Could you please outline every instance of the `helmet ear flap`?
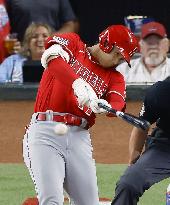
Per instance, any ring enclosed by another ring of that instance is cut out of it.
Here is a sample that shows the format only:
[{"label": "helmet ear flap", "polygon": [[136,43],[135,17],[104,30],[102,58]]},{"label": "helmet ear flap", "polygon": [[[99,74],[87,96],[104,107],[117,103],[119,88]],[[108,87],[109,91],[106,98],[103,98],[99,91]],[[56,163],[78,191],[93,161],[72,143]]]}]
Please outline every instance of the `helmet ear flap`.
[{"label": "helmet ear flap", "polygon": [[106,38],[104,39],[103,40],[103,44],[104,48],[108,47],[109,45],[108,39]]},{"label": "helmet ear flap", "polygon": [[99,43],[100,47],[104,52],[109,53],[112,49],[112,47],[114,46],[110,45],[109,38],[109,32],[110,31],[106,30],[102,32],[99,37]]}]

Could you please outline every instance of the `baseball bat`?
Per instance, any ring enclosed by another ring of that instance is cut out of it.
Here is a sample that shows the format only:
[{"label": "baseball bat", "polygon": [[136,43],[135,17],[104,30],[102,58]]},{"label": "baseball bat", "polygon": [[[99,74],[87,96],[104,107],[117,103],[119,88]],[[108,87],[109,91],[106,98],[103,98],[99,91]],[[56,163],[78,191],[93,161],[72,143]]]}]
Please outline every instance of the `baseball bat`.
[{"label": "baseball bat", "polygon": [[150,123],[148,121],[144,120],[141,119],[131,114],[122,112],[120,111],[118,111],[105,105],[101,103],[98,103],[98,105],[99,107],[104,109],[108,112],[114,114],[118,117],[127,122],[135,126],[136,127],[141,128],[143,130],[148,130],[150,126]]}]

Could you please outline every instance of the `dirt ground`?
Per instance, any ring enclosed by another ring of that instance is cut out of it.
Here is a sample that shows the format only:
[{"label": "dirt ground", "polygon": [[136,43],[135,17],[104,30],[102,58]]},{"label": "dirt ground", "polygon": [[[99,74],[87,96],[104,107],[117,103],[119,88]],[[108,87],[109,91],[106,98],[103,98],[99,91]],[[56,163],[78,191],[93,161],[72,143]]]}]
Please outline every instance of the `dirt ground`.
[{"label": "dirt ground", "polygon": [[[30,101],[0,101],[0,158],[0,162],[5,163],[23,163],[22,152],[22,140],[24,132],[24,127],[29,121],[31,115],[33,111],[33,106],[34,102]],[[120,119],[114,118],[108,118],[103,115],[99,115],[96,120],[96,124],[90,129],[94,151],[94,157],[97,163],[103,163],[107,164],[112,163],[127,163],[128,155],[128,141],[132,126],[128,124]],[[126,112],[128,112],[136,115],[140,108],[142,102],[128,102]]]}]

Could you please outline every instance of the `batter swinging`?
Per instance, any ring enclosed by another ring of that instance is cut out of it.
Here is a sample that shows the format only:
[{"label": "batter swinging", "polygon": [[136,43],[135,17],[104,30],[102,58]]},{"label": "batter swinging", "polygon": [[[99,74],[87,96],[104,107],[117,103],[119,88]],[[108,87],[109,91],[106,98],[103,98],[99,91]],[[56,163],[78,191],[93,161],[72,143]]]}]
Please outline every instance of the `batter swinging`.
[{"label": "batter swinging", "polygon": [[34,113],[23,140],[23,152],[24,160],[28,168],[33,181],[39,202],[39,205],[62,205],[64,200],[63,193],[63,187],[75,205],[98,205],[99,203],[96,173],[95,163],[92,156],[92,146],[88,129],[95,124],[95,114],[106,112],[103,109],[98,107],[98,103],[100,102],[117,110],[121,110],[125,108],[125,84],[123,76],[114,69],[123,59],[130,65],[130,59],[133,54],[138,51],[138,43],[133,33],[122,25],[112,25],[102,32],[99,36],[99,43],[91,47],[86,47],[78,35],[73,33],[57,34],[49,38],[46,43],[46,50],[42,57],[42,64],[45,69],[40,84],[36,100]]}]

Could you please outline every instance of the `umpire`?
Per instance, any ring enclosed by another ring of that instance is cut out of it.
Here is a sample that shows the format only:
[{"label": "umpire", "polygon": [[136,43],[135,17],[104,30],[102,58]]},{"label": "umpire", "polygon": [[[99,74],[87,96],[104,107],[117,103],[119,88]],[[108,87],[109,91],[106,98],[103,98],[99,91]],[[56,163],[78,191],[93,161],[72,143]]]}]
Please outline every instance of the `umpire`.
[{"label": "umpire", "polygon": [[[152,124],[156,122],[156,126],[152,132],[150,136],[148,136],[148,131],[144,131],[139,128],[134,127],[132,131],[129,143],[129,166],[123,175],[117,183],[115,191],[115,196],[111,204],[112,205],[136,205],[143,193],[150,188],[153,184],[157,183],[166,178],[170,177],[170,117],[170,77],[169,77],[163,81],[160,81],[151,86],[148,90],[146,94],[142,108],[140,112],[140,118],[147,120]],[[142,154],[143,147],[147,141],[147,147],[146,145],[145,150]]]}]

